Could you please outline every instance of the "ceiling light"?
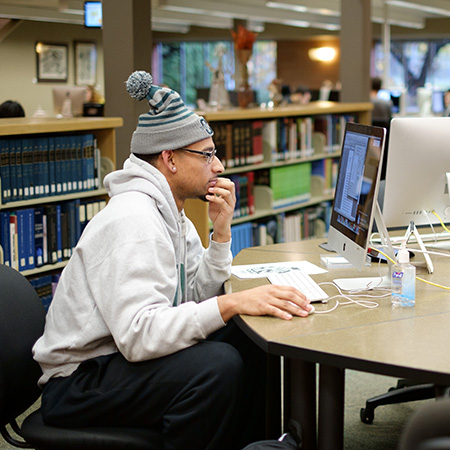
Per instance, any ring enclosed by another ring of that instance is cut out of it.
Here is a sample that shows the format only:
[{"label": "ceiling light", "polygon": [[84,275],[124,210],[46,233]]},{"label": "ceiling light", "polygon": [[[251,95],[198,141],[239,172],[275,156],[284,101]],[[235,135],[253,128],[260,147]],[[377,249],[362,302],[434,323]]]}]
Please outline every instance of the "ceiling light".
[{"label": "ceiling light", "polygon": [[313,48],[309,49],[308,54],[309,58],[314,61],[329,62],[333,61],[336,55],[336,51],[334,48],[330,47],[321,47],[317,48]]},{"label": "ceiling light", "polygon": [[158,21],[152,21],[152,31],[159,32],[166,32],[181,33],[185,34],[189,32],[190,30],[190,26],[186,24],[175,23],[171,23]]},{"label": "ceiling light", "polygon": [[450,10],[446,9],[429,6],[401,0],[386,0],[386,3],[392,6],[400,7],[405,8],[426,12],[433,14],[442,15],[450,18]]},{"label": "ceiling light", "polygon": [[300,12],[316,14],[340,17],[340,10],[334,10],[323,8],[313,8],[301,5],[286,3],[275,1],[266,1],[265,7],[282,9]]}]

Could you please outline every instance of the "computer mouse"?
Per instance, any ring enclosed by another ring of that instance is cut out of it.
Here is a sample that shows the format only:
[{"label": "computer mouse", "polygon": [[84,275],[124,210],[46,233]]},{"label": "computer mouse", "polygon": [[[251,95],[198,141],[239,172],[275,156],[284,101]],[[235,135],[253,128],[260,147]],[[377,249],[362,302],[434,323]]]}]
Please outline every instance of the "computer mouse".
[{"label": "computer mouse", "polygon": [[311,303],[310,305],[311,309],[308,311],[308,315],[310,315],[314,313],[315,312],[315,308]]}]

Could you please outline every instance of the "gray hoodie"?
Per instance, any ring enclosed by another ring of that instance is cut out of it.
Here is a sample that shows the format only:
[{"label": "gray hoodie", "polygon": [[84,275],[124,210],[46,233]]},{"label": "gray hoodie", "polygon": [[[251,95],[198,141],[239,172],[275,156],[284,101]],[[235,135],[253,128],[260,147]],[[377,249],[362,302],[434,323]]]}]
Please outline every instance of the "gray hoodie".
[{"label": "gray hoodie", "polygon": [[118,351],[129,361],[136,362],[168,355],[194,344],[225,325],[218,309],[217,298],[225,281],[229,278],[232,258],[229,243],[210,242],[209,248],[205,250],[191,221],[182,213],[178,212],[172,193],[164,176],[152,166],[131,155],[122,169],[105,176],[104,184],[111,198],[107,206],[89,222],[71,258],[63,271],[47,316],[44,334],[34,346],[33,352],[44,373],[40,380],[42,386],[52,377],[70,375],[84,360]]}]

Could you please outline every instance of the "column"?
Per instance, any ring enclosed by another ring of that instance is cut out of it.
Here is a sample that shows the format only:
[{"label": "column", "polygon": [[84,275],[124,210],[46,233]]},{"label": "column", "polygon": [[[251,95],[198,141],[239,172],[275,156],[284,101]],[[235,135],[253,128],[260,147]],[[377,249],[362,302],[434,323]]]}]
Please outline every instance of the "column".
[{"label": "column", "polygon": [[340,76],[342,87],[340,100],[344,102],[360,102],[369,101],[370,93],[370,59],[372,44],[371,0],[341,0],[341,30],[340,37],[341,41],[340,72]]},{"label": "column", "polygon": [[109,0],[103,2],[103,42],[105,85],[105,116],[118,116],[124,118],[124,127],[116,129],[116,160],[118,168],[122,167],[124,160],[130,155],[130,145],[132,133],[136,128],[139,114],[148,111],[148,103],[144,101],[139,102],[131,98],[126,91],[125,83],[131,73],[136,70],[145,70],[151,73],[152,42],[151,23],[151,2],[147,0]]}]

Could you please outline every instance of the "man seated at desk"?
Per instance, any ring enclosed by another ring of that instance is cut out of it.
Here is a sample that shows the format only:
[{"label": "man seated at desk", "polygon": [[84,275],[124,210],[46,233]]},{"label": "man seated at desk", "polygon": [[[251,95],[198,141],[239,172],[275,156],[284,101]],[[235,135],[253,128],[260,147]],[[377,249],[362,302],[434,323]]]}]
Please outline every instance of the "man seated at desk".
[{"label": "man seated at desk", "polygon": [[[311,303],[297,290],[290,287],[268,285],[237,293],[222,295],[223,284],[231,275],[231,225],[235,203],[235,186],[228,178],[218,177],[225,169],[216,155],[212,130],[204,119],[186,108],[178,93],[152,84],[153,78],[145,72],[136,72],[128,79],[127,88],[133,98],[149,101],[150,111],[141,115],[131,142],[131,155],[122,168],[105,177],[104,184],[111,198],[107,206],[88,223],[72,256],[63,272],[47,316],[44,334],[34,346],[34,356],[44,371],[39,383],[43,387],[42,414],[47,424],[66,427],[83,427],[91,425],[110,427],[147,427],[161,434],[162,443],[149,443],[149,448],[182,449],[239,449],[249,442],[264,438],[265,400],[265,355],[230,321],[236,314],[271,315],[285,319],[308,315]],[[213,230],[208,249],[203,247],[193,224],[184,214],[184,205],[187,198],[198,198],[208,203]]]}]

